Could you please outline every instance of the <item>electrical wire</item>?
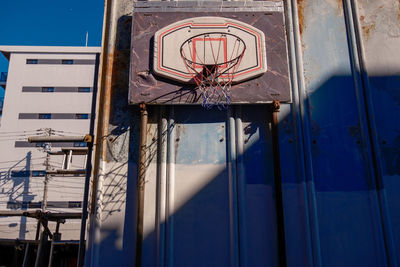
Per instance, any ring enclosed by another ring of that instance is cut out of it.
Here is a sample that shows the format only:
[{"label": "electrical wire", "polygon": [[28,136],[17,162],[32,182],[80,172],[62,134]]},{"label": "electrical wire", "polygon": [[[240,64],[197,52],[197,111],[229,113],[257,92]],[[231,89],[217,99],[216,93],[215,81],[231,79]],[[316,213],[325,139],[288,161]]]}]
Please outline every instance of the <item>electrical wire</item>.
[{"label": "electrical wire", "polygon": [[37,129],[35,130],[30,130],[26,131],[22,130],[23,131],[10,131],[8,132],[0,131],[0,136],[1,134],[5,134],[20,133],[24,133],[39,132],[44,132],[44,130],[42,129]]},{"label": "electrical wire", "polygon": [[66,133],[73,134],[84,135],[87,133],[81,133],[68,131],[58,130],[52,129],[52,132]]},{"label": "electrical wire", "polygon": [[0,138],[8,137],[23,136],[30,136],[35,135],[33,136],[42,135],[45,133],[27,133],[25,134],[21,133],[19,134],[12,134],[0,135]]}]

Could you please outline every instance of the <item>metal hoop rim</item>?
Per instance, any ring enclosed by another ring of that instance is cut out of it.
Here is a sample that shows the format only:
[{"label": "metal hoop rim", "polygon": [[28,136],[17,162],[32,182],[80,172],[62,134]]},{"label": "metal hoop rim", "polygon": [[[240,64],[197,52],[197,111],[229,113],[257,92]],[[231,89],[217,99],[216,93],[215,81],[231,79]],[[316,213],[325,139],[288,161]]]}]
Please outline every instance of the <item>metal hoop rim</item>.
[{"label": "metal hoop rim", "polygon": [[[220,32],[205,32],[207,33],[203,33],[192,36],[183,42],[180,48],[180,52],[181,56],[183,59],[191,64],[194,64],[203,66],[208,65],[212,65],[216,66],[228,64],[233,63],[233,62],[238,60],[239,59],[243,56],[246,49],[246,45],[244,41],[239,37],[235,35],[230,33]],[[194,62],[191,60],[185,57],[182,51],[183,51],[183,46],[187,43],[192,39],[201,36],[205,35],[207,34],[220,34],[229,35],[234,37],[238,39],[244,46],[243,51],[236,57],[235,58],[228,61],[215,64],[209,64]]]}]

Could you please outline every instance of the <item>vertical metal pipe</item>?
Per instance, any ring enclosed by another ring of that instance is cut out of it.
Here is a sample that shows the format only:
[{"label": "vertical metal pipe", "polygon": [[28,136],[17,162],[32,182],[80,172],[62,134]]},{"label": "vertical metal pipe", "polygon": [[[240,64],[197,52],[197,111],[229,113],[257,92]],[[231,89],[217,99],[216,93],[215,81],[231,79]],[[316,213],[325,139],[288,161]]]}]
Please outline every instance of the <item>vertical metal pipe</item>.
[{"label": "vertical metal pipe", "polygon": [[[81,224],[79,245],[78,252],[78,257],[77,266],[79,267],[83,266],[84,261],[85,249],[85,243],[86,225],[88,214],[88,207],[90,184],[90,180],[92,172],[92,161],[93,143],[88,143],[88,151],[86,157],[86,169],[84,189],[82,209],[82,215]],[[95,68],[93,87],[91,114],[95,114],[97,106],[96,104],[97,94],[99,66],[100,64],[100,53],[96,53]],[[89,130],[89,134],[93,136],[95,129],[95,120],[94,116],[92,116]],[[91,194],[95,194],[94,190]]]},{"label": "vertical metal pipe", "polygon": [[239,267],[239,239],[238,218],[237,187],[236,152],[235,120],[233,112],[233,106],[229,106],[227,113],[227,128],[226,126],[227,134],[227,164],[228,169],[229,185],[230,225],[230,254],[231,262],[230,266]]},{"label": "vertical metal pipe", "polygon": [[49,171],[48,163],[49,161],[49,153],[47,153],[46,160],[46,171],[44,182],[43,197],[42,204],[42,208],[41,206],[42,211],[46,211],[47,207],[47,197],[48,189],[49,173],[48,175],[47,171]]},{"label": "vertical metal pipe", "polygon": [[62,168],[65,169],[67,169],[66,162],[67,154],[64,152],[62,164]]},{"label": "vertical metal pipe", "polygon": [[166,229],[166,267],[173,267],[174,265],[173,253],[174,233],[174,206],[175,200],[174,196],[175,182],[175,124],[174,116],[175,118],[174,110],[174,106],[170,106],[168,125],[167,148],[167,194]]},{"label": "vertical metal pipe", "polygon": [[[292,5],[292,1],[285,1],[286,18],[287,22],[286,25],[287,29],[289,54],[290,76],[292,91],[292,99],[293,101],[290,107],[293,120],[293,127],[295,131],[295,135],[298,140],[303,140],[302,125],[299,90],[299,83],[297,69],[297,64],[301,64],[297,61],[301,59],[301,57],[296,55],[295,30],[299,25],[294,23],[294,17]],[[297,162],[299,170],[299,175],[298,177],[299,185],[301,185],[303,198],[302,201],[307,202],[306,173],[304,147],[303,142],[296,142],[296,146]],[[307,263],[311,265],[313,261],[313,253],[312,234],[310,233],[309,222],[310,214],[308,205],[304,205],[304,211],[305,215],[304,220],[304,231],[306,232],[305,239],[307,258]]]},{"label": "vertical metal pipe", "polygon": [[38,219],[37,224],[36,231],[35,240],[39,240],[40,234],[41,225],[39,220]]},{"label": "vertical metal pipe", "polygon": [[235,121],[236,149],[237,160],[236,158],[237,170],[237,182],[238,202],[239,234],[239,261],[241,267],[247,267],[247,248],[246,241],[247,237],[246,214],[246,181],[244,165],[243,159],[244,147],[243,128],[241,116],[242,116],[242,108],[240,105],[236,107]]},{"label": "vertical metal pipe", "polygon": [[[99,65],[98,78],[95,79],[99,86],[96,98],[96,103],[94,108],[96,116],[94,129],[95,135],[94,145],[95,149],[93,154],[92,167],[91,199],[89,212],[83,209],[82,224],[86,221],[86,216],[90,216],[87,242],[87,252],[85,258],[86,266],[97,266],[99,259],[99,247],[96,243],[100,232],[99,228],[102,222],[98,220],[98,188],[101,183],[100,178],[104,169],[102,165],[105,158],[106,144],[106,138],[108,131],[108,124],[110,109],[112,82],[112,68],[114,63],[112,55],[115,46],[115,42],[109,41],[109,37],[113,40],[115,31],[112,23],[113,15],[113,8],[117,4],[112,0],[104,0],[104,14],[103,19],[101,60]],[[85,235],[82,231],[87,231],[81,227],[81,237]],[[85,194],[86,192],[86,183],[90,184],[90,180],[85,182]]]},{"label": "vertical metal pipe", "polygon": [[86,167],[88,163],[88,155],[86,154],[84,158],[83,164],[83,168],[87,168]]},{"label": "vertical metal pipe", "polygon": [[41,237],[37,253],[35,264],[34,266],[37,267],[42,267],[44,262],[43,262],[45,257],[43,256],[46,254],[45,251],[45,246],[48,240],[48,235],[47,231],[43,231],[41,234]]},{"label": "vertical metal pipe", "polygon": [[53,261],[54,257],[53,258],[54,250],[54,240],[52,240],[51,243],[51,245],[49,257],[48,267],[51,267],[53,265]]},{"label": "vertical metal pipe", "polygon": [[[50,144],[46,142],[45,147],[46,156],[45,161],[45,165],[46,171],[44,181],[44,185],[42,202],[41,207],[42,212],[45,212],[47,208],[48,189],[49,175],[48,173],[50,169],[49,163],[50,165]],[[39,221],[38,219],[37,229],[36,238],[40,235],[41,229],[40,219]],[[50,130],[52,129],[47,129],[48,133],[48,136],[51,136],[52,131]],[[39,248],[38,250],[37,257],[39,257]],[[43,235],[41,235],[41,238],[43,238]]]},{"label": "vertical metal pipe", "polygon": [[[47,209],[47,200],[48,188],[49,176],[48,172],[50,169],[50,148],[50,144],[48,143],[46,143],[45,148],[46,156],[45,163],[46,171],[44,183],[43,199],[41,208],[43,212]],[[48,136],[51,136],[52,131],[50,130],[52,129],[48,129]]]},{"label": "vertical metal pipe", "polygon": [[59,234],[60,221],[57,221],[56,225],[55,234]]},{"label": "vertical metal pipe", "polygon": [[72,150],[70,150],[67,157],[66,168],[66,169],[70,169],[71,164],[72,160],[72,152],[73,154]]},{"label": "vertical metal pipe", "polygon": [[138,197],[137,218],[136,241],[136,262],[135,266],[138,267],[142,266],[142,254],[143,232],[143,227],[144,205],[144,195],[146,172],[146,161],[147,139],[147,131],[148,113],[145,104],[140,104],[140,138],[139,157],[138,180]]},{"label": "vertical metal pipe", "polygon": [[70,169],[72,164],[73,156],[73,151],[71,150],[69,151],[69,155],[68,168],[66,169]]},{"label": "vertical metal pipe", "polygon": [[159,109],[159,115],[160,117],[158,127],[158,146],[157,183],[156,208],[157,212],[156,219],[157,231],[156,229],[157,237],[157,266],[161,267],[164,266],[165,260],[165,234],[166,212],[166,201],[167,167],[167,147],[168,123],[165,114],[165,107],[161,106]]},{"label": "vertical metal pipe", "polygon": [[28,267],[29,265],[29,255],[30,245],[29,241],[26,245],[25,249],[24,258],[23,262],[22,267]]},{"label": "vertical metal pipe", "polygon": [[280,109],[280,105],[279,101],[273,101],[271,108],[271,130],[272,138],[273,158],[274,174],[275,194],[276,212],[278,236],[278,244],[279,262],[279,266],[283,267],[287,266],[286,255],[285,225],[284,224],[284,211],[283,200],[282,183],[281,170],[280,159],[279,138],[278,117],[278,113]]},{"label": "vertical metal pipe", "polygon": [[54,254],[54,246],[55,246],[54,242],[60,241],[61,237],[61,234],[59,232],[60,225],[60,221],[58,221],[57,220],[56,225],[55,234],[54,232],[53,237],[51,243],[49,259],[48,263],[48,267],[49,267],[53,266]]},{"label": "vertical metal pipe", "polygon": [[18,259],[19,258],[18,255],[19,257],[18,253],[19,255],[18,251],[19,251],[17,247],[21,245],[17,243],[19,243],[19,241],[17,240],[15,240],[14,248],[14,252],[13,255],[14,253],[13,262],[13,266],[18,266]]},{"label": "vertical metal pipe", "polygon": [[308,116],[309,112],[308,107],[308,98],[305,86],[302,50],[302,44],[300,39],[298,11],[296,0],[291,0],[292,14],[294,28],[293,29],[294,43],[296,58],[296,64],[298,84],[299,100],[299,105],[300,115],[302,120],[301,127],[303,145],[304,161],[306,178],[307,206],[309,213],[309,222],[313,249],[312,250],[314,267],[322,266],[321,253],[321,249],[319,233],[319,229],[315,190],[312,164],[312,160],[310,139],[310,124]]}]

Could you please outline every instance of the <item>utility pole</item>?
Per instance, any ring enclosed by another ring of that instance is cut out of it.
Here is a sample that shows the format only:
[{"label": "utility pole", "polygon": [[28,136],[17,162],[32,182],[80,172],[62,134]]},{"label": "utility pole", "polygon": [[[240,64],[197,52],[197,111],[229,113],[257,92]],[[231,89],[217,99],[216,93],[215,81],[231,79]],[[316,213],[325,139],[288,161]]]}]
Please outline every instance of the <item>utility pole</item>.
[{"label": "utility pole", "polygon": [[[46,231],[48,223],[47,219],[43,221],[41,217],[38,221],[39,225],[38,226],[38,230],[40,233],[40,224],[43,224],[44,228],[45,228],[43,232],[41,232],[40,237],[40,241],[38,249],[35,263],[35,267],[37,267],[42,266],[45,260],[44,258],[45,256],[44,249],[45,251],[45,246],[48,240],[48,232]],[[44,183],[43,198],[41,208],[43,213],[46,213],[47,206],[48,190],[49,175],[48,173],[50,169],[49,167],[50,163],[50,159],[51,143],[47,142],[44,145],[43,150],[46,154],[45,165],[46,171]],[[52,133],[52,129],[50,128],[46,128],[47,137],[50,138],[50,137]]]},{"label": "utility pole", "polygon": [[[38,218],[38,227],[36,240],[38,240],[40,229],[40,224],[44,226],[44,231],[41,232],[40,243],[38,249],[35,263],[35,267],[42,266],[45,260],[46,250],[46,246],[49,236],[52,240],[52,247],[55,241],[58,241],[60,236],[59,231],[59,221],[57,224],[56,233],[52,235],[48,227],[48,218],[46,217],[50,213],[46,211],[47,207],[47,196],[49,179],[51,175],[85,174],[86,176],[85,188],[89,188],[87,184],[89,182],[90,172],[84,169],[70,169],[69,166],[73,154],[87,154],[89,149],[77,148],[73,147],[56,152],[51,152],[51,142],[84,142],[92,146],[93,136],[89,134],[78,136],[52,136],[52,129],[48,129],[46,129],[47,135],[45,136],[32,136],[28,137],[28,143],[45,143],[43,151],[47,153],[45,161],[46,171],[44,183],[43,202],[42,200],[41,212],[46,215],[46,216]],[[59,155],[64,153],[64,161],[65,165],[62,169],[50,170],[50,155]],[[86,218],[87,214],[86,208],[79,216],[81,218]],[[50,252],[50,265],[52,263],[54,248]],[[83,242],[81,239],[79,251],[81,252],[83,247]],[[86,195],[84,199],[88,199]],[[82,222],[86,221],[82,219]],[[68,151],[68,154],[65,152]]]},{"label": "utility pole", "polygon": [[[45,143],[44,148],[44,152],[46,152],[46,156],[45,163],[46,171],[44,183],[43,199],[42,204],[42,211],[45,212],[47,208],[47,202],[49,175],[48,173],[50,169],[50,156],[51,144],[49,143]],[[51,128],[47,128],[46,131],[49,138],[52,134],[52,130]]]}]

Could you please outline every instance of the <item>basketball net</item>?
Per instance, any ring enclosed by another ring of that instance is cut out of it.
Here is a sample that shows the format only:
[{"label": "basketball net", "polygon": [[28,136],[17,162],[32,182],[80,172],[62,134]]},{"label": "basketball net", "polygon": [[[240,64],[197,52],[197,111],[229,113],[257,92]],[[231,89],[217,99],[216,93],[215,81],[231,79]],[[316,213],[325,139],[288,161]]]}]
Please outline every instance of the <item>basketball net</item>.
[{"label": "basketball net", "polygon": [[[195,82],[202,98],[202,106],[210,110],[215,105],[220,109],[226,109],[231,103],[231,90],[232,82],[238,69],[246,48],[245,44],[242,39],[231,34],[223,33],[204,33],[191,37],[182,44],[180,51],[183,60],[188,71],[192,76],[193,81]],[[226,55],[227,41],[230,41],[229,46],[232,47],[230,55]],[[200,39],[203,45],[195,45]]]}]

